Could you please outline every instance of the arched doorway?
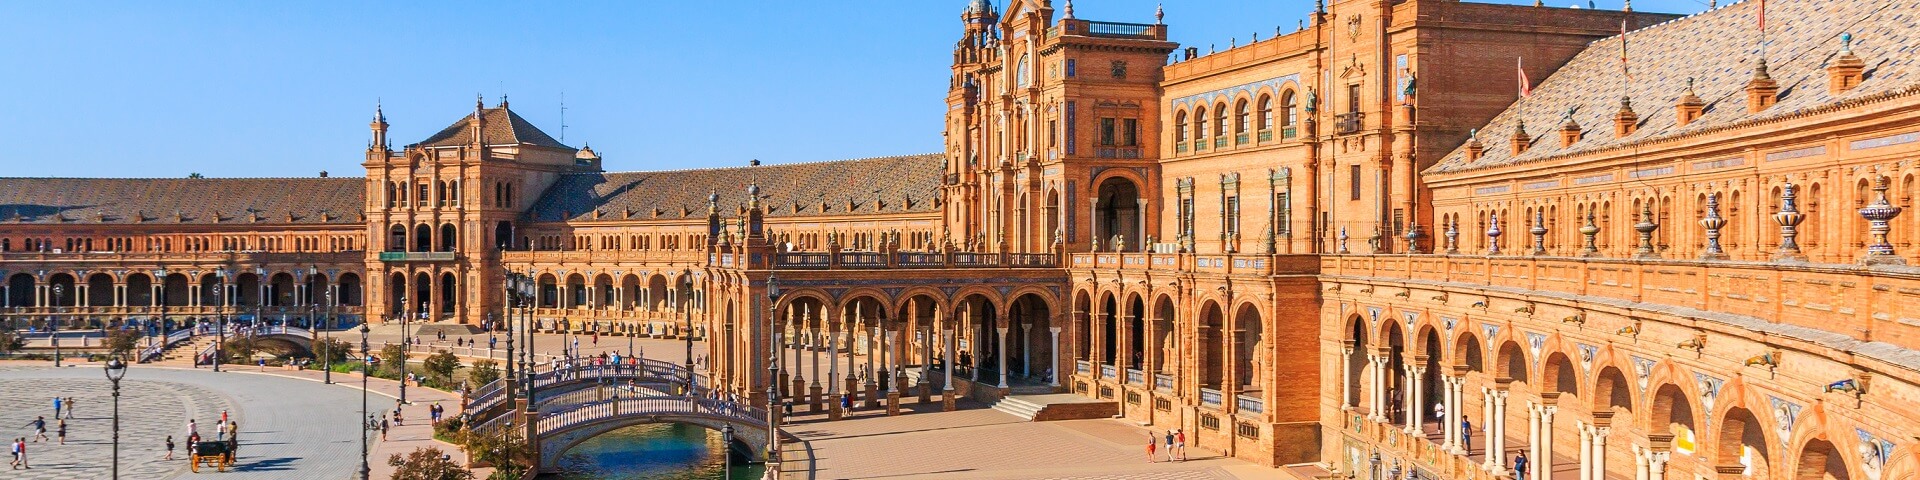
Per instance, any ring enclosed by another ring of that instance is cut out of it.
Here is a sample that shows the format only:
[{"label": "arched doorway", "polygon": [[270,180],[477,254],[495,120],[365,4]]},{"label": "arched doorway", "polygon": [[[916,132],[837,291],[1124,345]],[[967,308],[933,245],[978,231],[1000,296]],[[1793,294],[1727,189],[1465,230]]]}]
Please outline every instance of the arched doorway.
[{"label": "arched doorway", "polygon": [[1140,188],[1131,181],[1118,177],[1110,177],[1100,184],[1097,195],[1098,202],[1094,224],[1094,239],[1109,249],[1117,248],[1113,242],[1116,237],[1132,250],[1142,246],[1140,203]]},{"label": "arched doorway", "polygon": [[1059,365],[1055,352],[1057,338],[1053,333],[1052,312],[1047,302],[1037,294],[1029,293],[1018,297],[1011,303],[1009,311],[1009,337],[1017,346],[1017,350],[1009,351],[1009,371],[1018,376],[1016,383],[1036,385],[1052,382]]},{"label": "arched doorway", "polygon": [[1127,356],[1123,359],[1127,369],[1140,370],[1144,366],[1146,347],[1146,315],[1144,300],[1137,295],[1133,295],[1128,298],[1125,320],[1126,326],[1125,332],[1127,347]]},{"label": "arched doorway", "polygon": [[1201,355],[1199,383],[1202,389],[1220,390],[1225,382],[1225,370],[1228,366],[1224,333],[1224,319],[1219,305],[1209,301],[1202,307],[1198,326],[1199,332],[1197,342]]}]

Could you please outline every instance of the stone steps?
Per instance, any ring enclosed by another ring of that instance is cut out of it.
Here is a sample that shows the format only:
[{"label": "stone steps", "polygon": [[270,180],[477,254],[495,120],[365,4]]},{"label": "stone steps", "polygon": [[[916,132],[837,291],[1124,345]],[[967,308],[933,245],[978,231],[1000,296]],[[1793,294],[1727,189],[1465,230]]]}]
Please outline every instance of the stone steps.
[{"label": "stone steps", "polygon": [[993,404],[992,408],[1019,418],[1024,421],[1033,421],[1047,406],[1022,399],[1015,396],[1008,396]]}]

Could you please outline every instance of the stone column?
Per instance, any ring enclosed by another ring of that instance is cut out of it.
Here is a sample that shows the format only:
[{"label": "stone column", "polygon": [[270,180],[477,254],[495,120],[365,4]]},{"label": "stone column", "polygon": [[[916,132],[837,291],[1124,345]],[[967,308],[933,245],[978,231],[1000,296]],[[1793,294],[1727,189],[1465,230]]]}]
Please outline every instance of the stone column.
[{"label": "stone column", "polygon": [[998,387],[1003,389],[1009,388],[1009,384],[1007,380],[1008,373],[1006,340],[1009,328],[1004,327],[995,327],[998,335],[997,352],[998,361],[997,365],[999,376],[999,382]]},{"label": "stone column", "polygon": [[1455,377],[1442,374],[1441,378],[1442,382],[1443,394],[1442,404],[1445,412],[1440,418],[1436,419],[1439,423],[1439,429],[1442,433],[1441,451],[1448,453],[1455,453],[1457,444],[1457,438],[1458,422],[1453,421],[1458,413],[1455,394]]},{"label": "stone column", "polygon": [[[814,327],[809,330],[810,369],[809,376],[811,380],[809,384],[809,412],[818,412],[821,408],[823,388],[821,384],[819,346],[821,334],[818,324],[813,323],[810,318],[808,325]],[[831,378],[827,382],[831,384]]]},{"label": "stone column", "polygon": [[1387,378],[1388,358],[1386,354],[1373,353],[1368,355],[1372,365],[1371,382],[1373,386],[1370,405],[1371,419],[1379,423],[1386,423],[1388,419],[1386,412],[1388,405],[1388,398],[1386,390]]},{"label": "stone column", "polygon": [[1591,445],[1592,452],[1589,457],[1592,465],[1589,469],[1592,480],[1606,480],[1606,440],[1611,428],[1604,426],[1596,426],[1592,428]]},{"label": "stone column", "polygon": [[1648,480],[1665,480],[1665,470],[1670,454],[1667,452],[1650,452],[1648,459]]},{"label": "stone column", "polygon": [[1498,472],[1504,468],[1503,447],[1503,406],[1505,392],[1493,387],[1482,387],[1484,397],[1482,427],[1485,458],[1483,467],[1491,472]]},{"label": "stone column", "polygon": [[828,356],[827,397],[827,407],[830,420],[839,420],[843,414],[839,400],[840,388],[838,362],[839,330],[833,323],[834,319],[828,318],[828,311],[822,311],[822,318],[823,325],[827,330],[828,340],[827,344]]},{"label": "stone column", "polygon": [[1534,471],[1530,478],[1516,478],[1516,480],[1530,480],[1539,478],[1538,474],[1540,461],[1541,433],[1543,406],[1530,401],[1527,405],[1528,409],[1528,425],[1529,429],[1527,451],[1528,455],[1532,460]]},{"label": "stone column", "polygon": [[1538,454],[1533,461],[1534,478],[1541,480],[1550,480],[1552,476],[1553,456],[1553,442],[1554,417],[1557,412],[1557,406],[1550,403],[1541,405],[1538,439]]},{"label": "stone column", "polygon": [[1050,361],[1049,370],[1051,370],[1050,379],[1050,386],[1055,387],[1060,386],[1060,377],[1058,357],[1059,345],[1059,336],[1062,328],[1055,326],[1049,328],[1051,339]]},{"label": "stone column", "polygon": [[1592,480],[1591,460],[1593,436],[1589,425],[1582,421],[1576,420],[1576,426],[1580,436],[1579,459],[1579,480]]},{"label": "stone column", "polygon": [[895,367],[901,363],[899,347],[900,339],[894,337],[902,331],[887,331],[884,341],[886,346],[883,348],[886,358],[888,380],[887,399],[887,414],[891,416],[899,414],[899,405],[901,394],[904,389],[902,383],[904,375],[895,375]]},{"label": "stone column", "polygon": [[942,334],[942,340],[945,359],[943,389],[942,395],[943,411],[954,411],[955,403],[953,383],[953,372],[956,367],[954,360],[955,351],[954,347],[955,331],[943,325]]},{"label": "stone column", "polygon": [[1031,351],[1030,346],[1031,322],[1024,322],[1022,326],[1019,345],[1021,352],[1022,367],[1021,372],[1023,377],[1029,378],[1032,376],[1031,369]]},{"label": "stone column", "polygon": [[1408,374],[1408,390],[1406,404],[1407,417],[1406,422],[1407,433],[1411,435],[1423,436],[1421,427],[1423,415],[1422,400],[1424,390],[1423,379],[1425,368],[1410,364],[1407,368]]},{"label": "stone column", "polygon": [[879,401],[878,385],[877,381],[879,373],[875,368],[875,359],[879,352],[878,344],[880,340],[881,328],[876,325],[871,327],[871,333],[867,343],[868,349],[865,367],[868,373],[864,386],[866,393],[865,408],[873,408]]},{"label": "stone column", "polygon": [[1631,445],[1635,460],[1635,480],[1649,480],[1649,476],[1650,462],[1649,453],[1639,445]]}]

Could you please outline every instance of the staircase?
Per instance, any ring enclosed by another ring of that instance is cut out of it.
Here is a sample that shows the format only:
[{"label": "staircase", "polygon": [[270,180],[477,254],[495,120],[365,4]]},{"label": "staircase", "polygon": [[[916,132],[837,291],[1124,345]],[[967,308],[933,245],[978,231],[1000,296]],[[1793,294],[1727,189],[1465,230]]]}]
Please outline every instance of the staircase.
[{"label": "staircase", "polygon": [[200,335],[194,337],[190,340],[167,349],[162,352],[160,358],[154,363],[158,364],[191,366],[197,354],[217,341],[218,335]]},{"label": "staircase", "polygon": [[1118,405],[1115,401],[1098,400],[1071,394],[1041,394],[1039,395],[1009,395],[994,403],[991,408],[1027,421],[1049,421],[1079,419],[1107,418],[1117,414]]},{"label": "staircase", "polygon": [[1033,421],[1047,406],[1013,396],[1008,396],[993,404],[993,409],[1019,418],[1023,421]]}]

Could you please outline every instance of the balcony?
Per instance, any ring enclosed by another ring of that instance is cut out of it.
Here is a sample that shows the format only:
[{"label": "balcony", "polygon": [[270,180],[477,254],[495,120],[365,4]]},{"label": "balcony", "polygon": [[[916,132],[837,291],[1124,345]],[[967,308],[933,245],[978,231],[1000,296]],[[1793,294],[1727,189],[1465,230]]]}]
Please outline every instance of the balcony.
[{"label": "balcony", "polygon": [[1335,115],[1335,126],[1336,134],[1341,135],[1348,135],[1358,133],[1362,128],[1364,121],[1364,112],[1350,112]]},{"label": "balcony", "polygon": [[1164,373],[1159,373],[1154,376],[1154,384],[1155,390],[1168,393],[1174,392],[1175,379],[1173,375]]},{"label": "balcony", "polygon": [[1250,138],[1248,134],[1243,132],[1236,134],[1235,139],[1235,145],[1243,145],[1249,143]]},{"label": "balcony", "polygon": [[1297,127],[1293,126],[1287,126],[1281,128],[1281,135],[1283,139],[1291,139],[1297,137],[1298,132]]},{"label": "balcony", "polygon": [[1224,148],[1228,146],[1228,139],[1224,136],[1220,136],[1215,138],[1213,147],[1218,148]]},{"label": "balcony", "polygon": [[1098,158],[1103,158],[1112,159],[1116,158],[1121,159],[1136,159],[1140,158],[1140,148],[1136,146],[1125,146],[1121,147],[1097,147],[1096,152]]},{"label": "balcony", "polygon": [[1101,374],[1100,377],[1104,379],[1117,379],[1117,371],[1114,365],[1100,365]]},{"label": "balcony", "polygon": [[1145,381],[1145,373],[1139,370],[1130,368],[1126,370],[1126,383],[1132,385],[1144,385]]},{"label": "balcony", "polygon": [[1264,413],[1264,401],[1256,394],[1240,394],[1236,396],[1236,411],[1242,413],[1248,413],[1255,414]]},{"label": "balcony", "polygon": [[1154,34],[1154,25],[1144,24],[1111,22],[1089,21],[1087,25],[1087,33],[1092,36],[1140,38],[1152,38]]},{"label": "balcony", "polygon": [[455,252],[381,252],[378,259],[383,262],[440,262],[453,261],[457,258]]},{"label": "balcony", "polygon": [[1258,140],[1261,142],[1267,142],[1273,140],[1273,132],[1270,128],[1266,130],[1261,130],[1258,134]]},{"label": "balcony", "polygon": [[1223,395],[1221,391],[1217,389],[1205,388],[1200,389],[1201,403],[1206,406],[1218,408],[1222,403],[1223,399]]},{"label": "balcony", "polygon": [[1184,142],[1175,142],[1175,149],[1176,153],[1185,153],[1189,150],[1188,145]]}]

